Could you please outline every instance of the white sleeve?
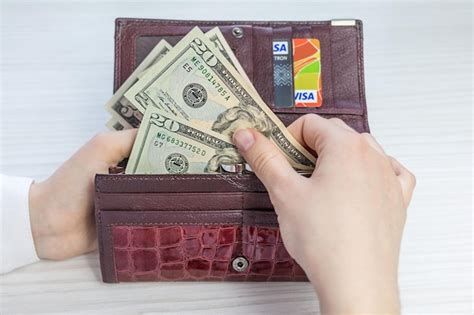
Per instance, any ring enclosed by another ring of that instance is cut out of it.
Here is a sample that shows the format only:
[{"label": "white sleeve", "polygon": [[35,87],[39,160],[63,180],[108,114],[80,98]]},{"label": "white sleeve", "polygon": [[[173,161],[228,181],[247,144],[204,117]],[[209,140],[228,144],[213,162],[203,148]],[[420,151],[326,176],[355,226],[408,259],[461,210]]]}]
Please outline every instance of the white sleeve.
[{"label": "white sleeve", "polygon": [[15,177],[0,174],[0,225],[1,229],[0,238],[0,251],[1,255],[0,268],[0,274],[8,272],[16,268],[35,262],[39,260],[36,253],[31,229],[29,213],[29,190],[33,180],[29,178]]}]

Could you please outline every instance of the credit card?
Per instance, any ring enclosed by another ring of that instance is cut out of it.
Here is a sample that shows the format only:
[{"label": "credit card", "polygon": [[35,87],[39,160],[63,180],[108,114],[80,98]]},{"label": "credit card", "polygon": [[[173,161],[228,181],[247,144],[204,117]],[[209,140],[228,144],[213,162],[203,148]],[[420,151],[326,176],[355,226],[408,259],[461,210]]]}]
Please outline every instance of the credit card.
[{"label": "credit card", "polygon": [[320,107],[322,104],[322,90],[321,67],[321,60],[320,43],[318,39],[314,38],[292,38],[293,62],[293,74],[294,96],[294,101],[295,107]]},{"label": "credit card", "polygon": [[290,108],[294,106],[293,91],[293,86],[292,81],[293,77],[291,40],[274,40],[272,44],[273,56],[273,66],[274,88],[274,106],[277,108]]}]

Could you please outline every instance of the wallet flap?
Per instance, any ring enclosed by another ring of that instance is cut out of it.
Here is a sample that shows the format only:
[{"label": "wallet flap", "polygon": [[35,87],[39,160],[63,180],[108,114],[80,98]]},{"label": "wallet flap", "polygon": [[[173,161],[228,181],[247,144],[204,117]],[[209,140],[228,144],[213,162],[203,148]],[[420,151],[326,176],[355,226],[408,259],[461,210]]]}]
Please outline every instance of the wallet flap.
[{"label": "wallet flap", "polygon": [[[193,21],[117,18],[116,23],[115,73],[114,89],[118,89],[121,85],[158,42],[164,38],[173,46],[194,27],[198,26],[205,32],[218,26],[249,78],[264,101],[287,126],[300,116],[309,113],[316,113],[329,117],[339,117],[359,132],[369,132],[365,98],[362,47],[362,22],[357,20],[352,23],[333,23],[329,21],[301,21],[295,22],[273,21]],[[318,107],[301,107],[281,108],[275,106],[275,86],[273,77],[273,41],[284,39],[290,41],[296,38],[317,39],[320,44],[322,91],[322,105]]]}]

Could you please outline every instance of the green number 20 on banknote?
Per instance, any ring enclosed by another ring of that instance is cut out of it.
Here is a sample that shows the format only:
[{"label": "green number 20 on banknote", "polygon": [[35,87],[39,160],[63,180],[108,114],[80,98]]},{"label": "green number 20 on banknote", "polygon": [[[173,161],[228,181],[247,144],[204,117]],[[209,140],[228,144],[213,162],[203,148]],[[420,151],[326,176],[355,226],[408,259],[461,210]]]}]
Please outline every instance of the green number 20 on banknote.
[{"label": "green number 20 on banknote", "polygon": [[220,171],[222,165],[233,165],[244,162],[233,144],[229,142],[220,135],[210,130],[199,130],[184,120],[180,119],[151,105],[146,111],[134,146],[127,166],[126,173],[138,173],[142,174],[165,173],[175,174],[190,173],[216,173]]}]

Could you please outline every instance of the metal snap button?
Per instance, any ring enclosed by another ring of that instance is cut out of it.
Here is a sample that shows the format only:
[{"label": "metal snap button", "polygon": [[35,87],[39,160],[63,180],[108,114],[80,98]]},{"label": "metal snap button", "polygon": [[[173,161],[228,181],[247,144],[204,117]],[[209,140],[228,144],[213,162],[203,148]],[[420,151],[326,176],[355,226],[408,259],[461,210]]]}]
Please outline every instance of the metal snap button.
[{"label": "metal snap button", "polygon": [[243,272],[247,269],[249,264],[247,259],[243,257],[237,257],[233,260],[232,265],[233,269],[238,272]]},{"label": "metal snap button", "polygon": [[244,168],[245,170],[246,171],[251,173],[255,173],[254,172],[250,165],[246,163],[245,164]]},{"label": "metal snap button", "polygon": [[242,38],[244,34],[244,32],[242,28],[238,27],[234,27],[232,30],[232,33],[234,37],[238,38]]},{"label": "metal snap button", "polygon": [[227,173],[234,173],[241,174],[244,170],[244,165],[242,164],[236,164],[228,165],[222,164],[224,165],[221,165],[222,170]]}]

